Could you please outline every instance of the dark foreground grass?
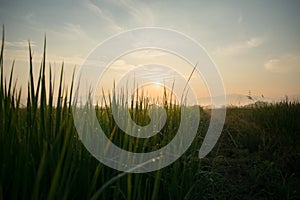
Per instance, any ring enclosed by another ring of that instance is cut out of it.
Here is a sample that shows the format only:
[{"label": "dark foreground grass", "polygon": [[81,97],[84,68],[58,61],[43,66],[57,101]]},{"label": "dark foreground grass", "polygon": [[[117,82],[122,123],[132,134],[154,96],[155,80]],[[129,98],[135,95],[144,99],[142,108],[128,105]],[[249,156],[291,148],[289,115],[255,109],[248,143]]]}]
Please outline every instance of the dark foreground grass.
[{"label": "dark foreground grass", "polygon": [[[254,108],[229,108],[227,112],[226,123],[219,141],[211,153],[205,158],[201,160],[197,158],[199,148],[204,137],[209,123],[209,111],[204,111],[199,107],[194,107],[202,112],[197,136],[188,151],[178,160],[166,168],[153,172],[141,174],[122,173],[105,166],[92,157],[79,140],[73,122],[71,105],[72,87],[67,90],[63,85],[63,66],[61,73],[58,90],[54,91],[51,69],[46,68],[45,52],[41,64],[39,78],[34,81],[31,50],[29,45],[29,77],[27,103],[25,107],[20,106],[21,88],[16,88],[12,68],[11,75],[7,80],[3,72],[4,67],[3,61],[4,33],[1,50],[0,125],[0,199],[300,199],[299,159],[300,155],[299,141],[300,137],[300,104],[296,102],[284,102],[264,107]],[[165,104],[169,120],[163,130],[163,136],[157,136],[151,140],[140,140],[126,136],[116,125],[111,115],[109,98],[106,107],[97,107],[96,111],[100,124],[112,141],[125,149],[141,152],[153,150],[172,139],[180,121],[180,114],[179,105]],[[133,119],[139,124],[147,123],[147,105],[142,101],[130,109]],[[50,77],[45,77],[46,69],[50,71]],[[139,109],[140,103],[145,107]],[[55,100],[54,96],[60,97]]]}]

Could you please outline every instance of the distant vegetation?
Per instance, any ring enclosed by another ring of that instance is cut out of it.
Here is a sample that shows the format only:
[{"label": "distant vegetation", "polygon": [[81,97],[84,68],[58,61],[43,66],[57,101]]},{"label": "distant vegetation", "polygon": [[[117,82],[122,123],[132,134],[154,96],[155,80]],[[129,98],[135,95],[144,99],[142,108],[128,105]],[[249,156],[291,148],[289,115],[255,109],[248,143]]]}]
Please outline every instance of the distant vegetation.
[{"label": "distant vegetation", "polygon": [[[4,67],[3,62],[4,36],[3,32],[1,52],[0,113],[0,199],[300,199],[300,178],[299,174],[300,164],[300,102],[283,102],[275,104],[250,108],[229,108],[227,112],[226,123],[219,141],[211,153],[204,159],[198,159],[198,152],[209,124],[210,112],[199,107],[201,118],[196,138],[186,153],[179,159],[168,167],[150,173],[138,174],[127,174],[108,168],[95,159],[84,147],[78,137],[73,122],[71,103],[71,97],[73,92],[73,86],[67,90],[63,87],[63,66],[61,73],[58,90],[54,91],[51,70],[46,67],[45,53],[46,47],[44,47],[44,55],[38,79],[34,81],[31,49],[29,45],[29,81],[26,107],[20,107],[21,90],[15,86],[12,68],[10,77],[4,77],[3,72]],[[169,142],[173,137],[180,122],[180,105],[164,104],[168,114],[168,121],[161,134],[149,139],[137,139],[124,134],[116,125],[112,117],[109,98],[105,107],[97,107],[96,111],[101,126],[111,140],[122,148],[134,151],[145,152],[151,151]],[[131,111],[132,118],[139,124],[147,123],[148,118],[146,103],[141,100]],[[49,77],[45,77],[45,70],[49,70]],[[54,94],[59,97],[54,100]]]}]

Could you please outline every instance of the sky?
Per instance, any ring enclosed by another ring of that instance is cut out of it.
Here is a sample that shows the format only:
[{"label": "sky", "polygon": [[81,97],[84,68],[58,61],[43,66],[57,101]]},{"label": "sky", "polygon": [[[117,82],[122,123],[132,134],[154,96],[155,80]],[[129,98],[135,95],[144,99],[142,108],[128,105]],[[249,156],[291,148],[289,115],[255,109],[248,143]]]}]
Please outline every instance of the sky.
[{"label": "sky", "polygon": [[[204,47],[207,53],[216,65],[224,82],[224,87],[227,94],[239,94],[248,95],[249,91],[254,95],[262,95],[272,97],[281,97],[285,95],[300,94],[300,42],[299,38],[300,32],[300,1],[293,0],[281,1],[274,0],[232,1],[202,1],[198,0],[176,1],[167,0],[163,1],[105,0],[74,0],[48,1],[26,0],[22,1],[0,0],[0,24],[5,25],[5,68],[7,75],[13,60],[15,60],[15,76],[20,86],[28,83],[28,40],[30,40],[34,52],[35,72],[37,76],[42,53],[44,36],[47,38],[47,63],[51,65],[57,77],[63,61],[66,67],[66,82],[69,82],[74,66],[80,67],[92,50],[99,44],[112,36],[135,28],[148,27],[158,27],[170,29],[180,32],[195,40]],[[123,64],[125,69],[129,70],[128,66],[137,67],[136,58],[141,54],[137,52],[119,59],[112,64],[119,67]],[[194,66],[186,65],[186,78]],[[196,74],[191,82],[197,86]],[[207,93],[199,91],[199,96],[206,96]]]}]

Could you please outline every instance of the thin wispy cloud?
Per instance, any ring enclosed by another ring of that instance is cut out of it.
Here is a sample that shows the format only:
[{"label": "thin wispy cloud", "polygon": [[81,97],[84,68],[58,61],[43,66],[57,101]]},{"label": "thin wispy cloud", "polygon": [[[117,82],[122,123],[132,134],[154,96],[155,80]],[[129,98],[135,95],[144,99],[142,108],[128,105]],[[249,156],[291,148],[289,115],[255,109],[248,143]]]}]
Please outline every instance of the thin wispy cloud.
[{"label": "thin wispy cloud", "polygon": [[107,27],[119,32],[125,30],[131,26],[131,24],[135,24],[134,28],[135,27],[140,26],[154,26],[155,22],[153,12],[149,6],[139,1],[123,0],[117,1],[113,0],[107,1],[91,1],[87,0],[89,1],[85,1],[85,7],[96,14],[99,18],[99,19],[104,21]]},{"label": "thin wispy cloud", "polygon": [[63,27],[62,31],[54,31],[59,34],[60,34],[69,39],[74,40],[80,40],[82,41],[95,43],[93,39],[91,38],[80,24],[65,23],[63,26]]},{"label": "thin wispy cloud", "polygon": [[103,10],[101,9],[92,2],[88,0],[86,1],[85,2],[85,6],[90,10],[101,16],[103,15]]},{"label": "thin wispy cloud", "polygon": [[245,41],[239,42],[223,47],[218,47],[214,52],[215,55],[230,56],[236,56],[241,54],[245,52],[250,49],[258,47],[263,44],[264,40],[262,37],[254,37]]},{"label": "thin wispy cloud", "polygon": [[264,65],[265,69],[266,69],[269,71],[276,73],[283,73],[300,72],[300,53],[296,53],[292,54],[287,54],[280,56],[277,58],[273,58],[268,60]]},{"label": "thin wispy cloud", "polygon": [[40,32],[41,34],[45,34],[60,37],[62,37],[68,40],[76,40],[88,42],[92,43],[96,43],[95,42],[92,37],[90,37],[82,26],[81,24],[68,22],[60,21],[54,24],[55,25],[50,25],[39,19],[37,15],[33,12],[28,12],[25,16],[23,20],[27,28]]},{"label": "thin wispy cloud", "polygon": [[27,23],[30,24],[36,24],[36,21],[35,16],[33,12],[30,12],[26,14],[24,18]]},{"label": "thin wispy cloud", "polygon": [[126,60],[119,59],[112,63],[109,68],[112,70],[116,70],[117,72],[122,71],[122,72],[124,71],[128,71],[136,67],[136,66],[133,65],[129,63],[128,64]]},{"label": "thin wispy cloud", "polygon": [[[28,41],[24,40],[20,40],[22,41],[13,41],[15,42],[9,41],[5,41],[5,48],[14,49],[21,49],[28,48],[29,46],[29,45]],[[34,41],[30,41],[30,43],[31,47],[37,46],[36,45],[36,43]]]},{"label": "thin wispy cloud", "polygon": [[126,0],[115,0],[111,1],[118,5],[121,5],[125,11],[126,9],[130,15],[135,19],[141,23],[145,26],[154,26],[154,18],[153,14],[151,10],[148,6],[144,4],[140,1]]},{"label": "thin wispy cloud", "polygon": [[242,24],[243,22],[243,16],[240,14],[237,21],[239,23],[237,24]]},{"label": "thin wispy cloud", "polygon": [[169,53],[166,52],[161,50],[151,49],[147,49],[145,50],[141,50],[133,52],[129,55],[131,58],[132,59],[142,59],[140,58],[147,59],[151,58],[153,59],[157,58],[162,57],[169,54]]},{"label": "thin wispy cloud", "polygon": [[[46,60],[52,63],[57,63],[61,64],[63,61],[68,64],[71,65],[80,65],[84,60],[85,59],[78,55],[62,56],[56,54],[48,53],[47,52]],[[16,60],[16,62],[28,62],[29,60],[29,52],[28,47],[27,45],[27,50],[25,47],[21,49],[14,49],[6,48],[5,51],[6,56],[6,60],[10,61],[12,60]],[[38,64],[41,62],[42,58],[42,52],[36,51],[33,48],[32,50],[33,62],[37,63]]]},{"label": "thin wispy cloud", "polygon": [[85,0],[85,7],[97,15],[101,20],[105,21],[107,29],[108,28],[110,28],[114,30],[115,31],[119,31],[117,32],[124,30],[114,19],[112,14],[105,9],[102,8],[91,1],[87,0],[86,2]]}]

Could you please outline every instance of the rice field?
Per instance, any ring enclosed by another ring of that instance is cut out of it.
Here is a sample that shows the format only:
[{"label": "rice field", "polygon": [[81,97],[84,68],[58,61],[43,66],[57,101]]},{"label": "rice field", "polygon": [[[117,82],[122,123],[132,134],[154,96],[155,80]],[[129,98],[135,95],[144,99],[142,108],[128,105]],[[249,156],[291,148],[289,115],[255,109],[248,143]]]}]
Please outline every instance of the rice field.
[{"label": "rice field", "polygon": [[[104,165],[94,158],[85,148],[79,138],[75,128],[72,112],[72,97],[75,91],[72,83],[68,89],[64,84],[64,66],[58,79],[59,87],[55,89],[51,69],[46,62],[46,41],[38,79],[34,79],[33,71],[32,52],[29,44],[29,78],[27,88],[27,102],[25,106],[20,104],[22,90],[16,86],[13,67],[9,77],[4,77],[4,31],[3,33],[0,62],[1,71],[0,90],[0,199],[154,199],[300,199],[300,178],[299,174],[300,164],[300,103],[286,101],[266,106],[249,108],[239,107],[228,108],[225,125],[221,136],[212,152],[206,158],[198,159],[198,152],[209,124],[210,116],[210,110],[205,110],[198,106],[191,108],[200,110],[201,116],[196,137],[187,151],[174,163],[160,170],[140,174],[119,172]],[[106,98],[103,106],[96,106],[95,110],[98,121],[110,140],[121,148],[135,152],[146,152],[153,151],[167,144],[173,138],[180,123],[180,107],[185,105],[173,104],[167,99],[173,95],[165,93],[163,97],[168,119],[160,133],[148,139],[136,138],[126,135],[116,124],[112,115],[111,106],[113,94]],[[145,98],[140,98],[136,101],[132,101],[129,111],[133,120],[141,126],[149,123],[149,109],[150,105]],[[49,76],[44,75],[49,71]]]}]

